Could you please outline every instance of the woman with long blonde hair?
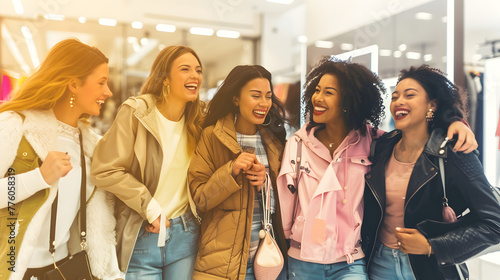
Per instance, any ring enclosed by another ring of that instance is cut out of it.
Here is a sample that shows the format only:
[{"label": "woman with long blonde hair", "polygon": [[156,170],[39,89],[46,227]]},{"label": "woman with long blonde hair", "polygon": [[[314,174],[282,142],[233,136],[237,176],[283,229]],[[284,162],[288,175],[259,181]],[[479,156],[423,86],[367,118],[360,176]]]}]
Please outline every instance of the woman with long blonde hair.
[{"label": "woman with long blonde hair", "polygon": [[[43,279],[46,271],[54,269],[54,261],[58,264],[65,262],[70,255],[80,251],[80,235],[75,220],[80,209],[80,188],[86,189],[87,209],[87,248],[91,269],[95,277],[102,279],[115,279],[121,277],[116,258],[113,207],[105,191],[95,188],[90,178],[82,177],[83,168],[89,170],[94,148],[99,138],[89,127],[88,116],[99,115],[101,106],[112,94],[107,84],[109,75],[108,58],[97,48],[86,45],[75,39],[67,39],[55,45],[35,73],[24,81],[23,85],[15,92],[11,100],[0,105],[0,133],[2,137],[0,171],[3,177],[0,181],[1,192],[6,195],[0,195],[0,218],[2,222],[0,230],[0,251],[2,256],[10,256],[8,262],[1,260],[0,269],[0,279]],[[54,253],[49,252],[49,238],[52,215],[55,219]],[[53,204],[57,205],[57,213],[51,210]],[[8,228],[8,223],[16,226]]]},{"label": "woman with long blonde hair", "polygon": [[199,232],[199,219],[187,186],[187,171],[198,139],[201,133],[201,125],[203,120],[202,103],[199,99],[199,91],[202,81],[202,68],[201,61],[193,50],[184,46],[171,46],[162,50],[154,61],[150,75],[142,88],[140,96],[130,98],[119,108],[115,122],[97,146],[92,169],[92,176],[97,185],[115,194],[117,198],[117,218],[118,256],[121,269],[127,272],[127,279],[177,279],[191,279],[196,255]]}]

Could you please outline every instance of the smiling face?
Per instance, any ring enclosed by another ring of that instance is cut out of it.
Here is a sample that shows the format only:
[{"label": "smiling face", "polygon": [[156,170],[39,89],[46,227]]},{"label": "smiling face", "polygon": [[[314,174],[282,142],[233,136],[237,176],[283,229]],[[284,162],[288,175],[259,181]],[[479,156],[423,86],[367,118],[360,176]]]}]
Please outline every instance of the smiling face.
[{"label": "smiling face", "polygon": [[80,115],[82,114],[99,115],[101,106],[107,98],[113,96],[108,86],[109,71],[108,64],[104,63],[100,65],[89,75],[82,81],[76,79],[69,86],[72,92],[75,96],[74,109]]},{"label": "smiling face", "polygon": [[164,86],[169,85],[170,91],[167,97],[168,100],[176,99],[186,103],[191,101],[195,101],[198,97],[203,78],[201,65],[194,55],[190,53],[187,53],[180,56],[174,60],[171,66],[169,75],[164,82]]},{"label": "smiling face", "polygon": [[331,74],[324,74],[321,78],[319,82],[311,99],[314,108],[313,113],[313,118],[314,122],[319,123],[325,123],[344,122],[344,117],[342,105],[342,96],[341,96],[338,82],[337,77]]},{"label": "smiling face", "polygon": [[426,114],[431,108],[435,111],[437,106],[435,100],[430,100],[426,91],[417,81],[411,78],[407,78],[399,82],[395,90],[392,94],[390,109],[392,115],[394,119],[396,128],[405,131],[412,129],[421,129],[427,131],[428,124],[426,120]]},{"label": "smiling face", "polygon": [[234,104],[238,107],[239,111],[237,121],[235,125],[238,132],[245,134],[254,134],[256,130],[256,125],[263,123],[272,105],[272,93],[269,80],[265,78],[256,78],[251,80],[241,89],[239,97],[234,97],[233,100]]}]

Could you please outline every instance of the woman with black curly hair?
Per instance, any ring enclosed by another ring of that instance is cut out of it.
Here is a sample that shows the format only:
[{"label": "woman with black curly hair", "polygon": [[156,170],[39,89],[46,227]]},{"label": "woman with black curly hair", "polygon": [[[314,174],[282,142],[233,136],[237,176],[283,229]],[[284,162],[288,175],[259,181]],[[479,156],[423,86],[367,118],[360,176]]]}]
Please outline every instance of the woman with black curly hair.
[{"label": "woman with black curly hair", "polygon": [[[285,238],[290,239],[289,260],[289,275],[295,279],[368,279],[365,267],[364,254],[361,248],[361,224],[363,217],[363,192],[365,183],[364,174],[369,171],[371,163],[368,158],[372,139],[383,133],[376,129],[382,119],[384,110],[382,96],[385,89],[379,77],[362,65],[325,57],[308,75],[305,91],[306,114],[310,114],[310,122],[306,124],[288,140],[283,157],[281,169],[277,181]],[[466,134],[471,131],[458,121],[457,125]],[[469,147],[470,143],[466,143],[464,149]]]},{"label": "woman with black curly hair", "polygon": [[[366,187],[364,196],[365,210],[362,231],[364,252],[367,256],[370,279],[468,279],[468,272],[465,263],[457,266],[489,246],[500,242],[500,206],[484,174],[476,153],[455,152],[444,133],[454,117],[464,118],[465,114],[464,95],[438,70],[425,65],[401,71],[396,89],[392,94],[390,109],[397,129],[382,136],[375,143],[372,169],[366,176]],[[457,222],[458,214],[463,215]]]}]

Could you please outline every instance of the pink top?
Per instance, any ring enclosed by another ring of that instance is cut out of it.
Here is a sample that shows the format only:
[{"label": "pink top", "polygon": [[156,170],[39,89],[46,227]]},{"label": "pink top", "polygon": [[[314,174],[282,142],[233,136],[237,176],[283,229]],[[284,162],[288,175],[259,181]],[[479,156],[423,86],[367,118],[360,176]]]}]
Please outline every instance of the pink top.
[{"label": "pink top", "polygon": [[395,236],[395,227],[404,227],[404,209],[405,197],[410,177],[415,163],[405,163],[397,161],[394,155],[394,149],[392,155],[385,169],[386,179],[386,212],[380,233],[380,241],[389,248],[398,249],[397,240]]}]

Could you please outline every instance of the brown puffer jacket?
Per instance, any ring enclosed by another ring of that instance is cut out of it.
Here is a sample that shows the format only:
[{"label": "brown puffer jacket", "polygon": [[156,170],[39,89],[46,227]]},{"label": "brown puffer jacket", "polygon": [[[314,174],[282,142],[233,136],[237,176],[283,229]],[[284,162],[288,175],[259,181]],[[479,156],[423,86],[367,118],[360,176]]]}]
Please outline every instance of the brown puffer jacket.
[{"label": "brown puffer jacket", "polygon": [[[241,174],[235,179],[231,176],[232,163],[242,151],[236,140],[233,114],[229,114],[214,125],[204,129],[190,166],[188,176],[191,193],[198,210],[202,217],[201,232],[193,279],[213,280],[218,279],[243,280],[245,278],[250,242],[251,226],[253,215],[255,190]],[[270,176],[274,187],[280,165],[283,146],[277,138],[266,128],[258,126],[267,153],[270,169]],[[284,257],[286,258],[286,246],[282,227],[278,193],[275,189],[276,212],[273,216],[273,228]]]}]

